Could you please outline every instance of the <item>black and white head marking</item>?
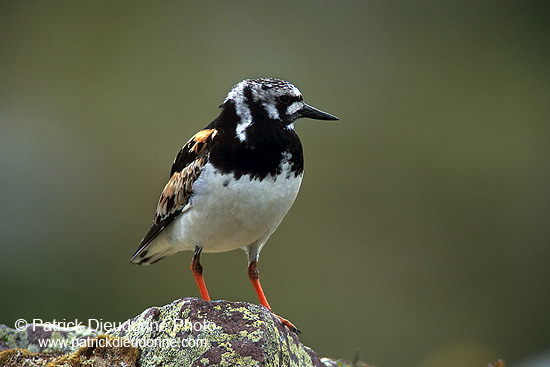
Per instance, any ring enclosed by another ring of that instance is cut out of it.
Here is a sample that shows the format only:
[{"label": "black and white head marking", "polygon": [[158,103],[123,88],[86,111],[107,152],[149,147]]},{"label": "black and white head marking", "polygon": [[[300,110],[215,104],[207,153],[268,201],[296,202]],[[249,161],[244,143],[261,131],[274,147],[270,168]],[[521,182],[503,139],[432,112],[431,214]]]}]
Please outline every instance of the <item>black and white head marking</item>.
[{"label": "black and white head marking", "polygon": [[285,81],[271,78],[263,78],[261,79],[250,79],[244,80],[233,87],[225,99],[224,104],[231,102],[234,104],[236,113],[240,120],[235,129],[237,138],[242,142],[246,141],[246,129],[251,126],[254,120],[260,118],[282,121],[289,130],[294,128],[293,122],[300,117],[299,112],[305,105],[300,91],[292,84]]}]

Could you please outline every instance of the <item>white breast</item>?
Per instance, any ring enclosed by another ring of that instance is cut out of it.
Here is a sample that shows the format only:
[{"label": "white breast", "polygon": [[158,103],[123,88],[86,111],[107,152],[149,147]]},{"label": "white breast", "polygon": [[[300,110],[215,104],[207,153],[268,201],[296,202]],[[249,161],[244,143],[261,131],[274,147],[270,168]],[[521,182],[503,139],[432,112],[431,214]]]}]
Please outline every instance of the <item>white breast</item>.
[{"label": "white breast", "polygon": [[301,184],[302,174],[295,178],[294,173],[290,172],[290,165],[286,162],[282,167],[282,173],[277,176],[269,175],[261,181],[257,179],[250,179],[250,175],[243,175],[237,180],[230,174],[221,174],[211,164],[206,165],[193,188],[194,194],[191,199],[189,209],[180,214],[159,236],[158,242],[164,242],[176,251],[183,250],[193,250],[196,244],[202,246],[204,252],[222,252],[244,247],[260,239],[264,242],[275,231],[295,200]]}]

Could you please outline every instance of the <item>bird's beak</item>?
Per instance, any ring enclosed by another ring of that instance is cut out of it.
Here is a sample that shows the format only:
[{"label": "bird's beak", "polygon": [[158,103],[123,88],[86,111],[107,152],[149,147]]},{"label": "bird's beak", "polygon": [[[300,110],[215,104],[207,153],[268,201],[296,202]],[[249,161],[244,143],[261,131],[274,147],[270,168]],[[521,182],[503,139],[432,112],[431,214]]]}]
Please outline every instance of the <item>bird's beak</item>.
[{"label": "bird's beak", "polygon": [[304,106],[298,111],[299,115],[299,117],[303,117],[308,118],[320,120],[340,120],[337,117],[327,113],[308,105],[304,103]]}]

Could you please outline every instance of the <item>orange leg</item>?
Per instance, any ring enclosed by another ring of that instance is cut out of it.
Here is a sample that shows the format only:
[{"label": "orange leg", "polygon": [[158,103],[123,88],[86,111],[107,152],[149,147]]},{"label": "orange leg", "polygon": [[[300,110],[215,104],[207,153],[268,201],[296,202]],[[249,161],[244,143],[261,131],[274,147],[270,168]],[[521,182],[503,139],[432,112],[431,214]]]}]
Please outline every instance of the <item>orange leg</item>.
[{"label": "orange leg", "polygon": [[203,269],[202,265],[200,263],[200,255],[203,248],[196,246],[194,255],[190,267],[191,270],[195,279],[201,295],[202,299],[209,301],[211,300],[205,283],[204,279],[202,275]]},{"label": "orange leg", "polygon": [[[259,278],[259,272],[257,268],[257,262],[254,260],[249,263],[248,269],[248,274],[258,296],[259,300],[261,304],[272,312],[273,312],[267,300],[261,285]],[[291,322],[277,315],[276,316],[280,319],[282,323],[292,331],[296,333],[300,333],[300,330],[295,327]]]}]

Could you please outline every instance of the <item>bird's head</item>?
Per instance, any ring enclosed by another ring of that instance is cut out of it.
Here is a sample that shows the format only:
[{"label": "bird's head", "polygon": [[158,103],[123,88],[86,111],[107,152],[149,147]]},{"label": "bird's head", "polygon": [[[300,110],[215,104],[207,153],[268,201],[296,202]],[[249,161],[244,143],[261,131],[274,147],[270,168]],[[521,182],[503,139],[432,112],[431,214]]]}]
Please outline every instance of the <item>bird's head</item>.
[{"label": "bird's head", "polygon": [[293,130],[293,123],[299,118],[305,117],[320,120],[338,120],[338,118],[332,115],[317,109],[304,103],[301,92],[292,84],[283,80],[271,78],[262,78],[258,79],[246,79],[234,86],[225,99],[222,107],[228,104],[233,104],[240,121],[237,125],[237,135],[239,139],[244,140],[246,135],[245,130],[252,125],[252,121],[267,120],[272,120],[279,121],[289,128]]}]

